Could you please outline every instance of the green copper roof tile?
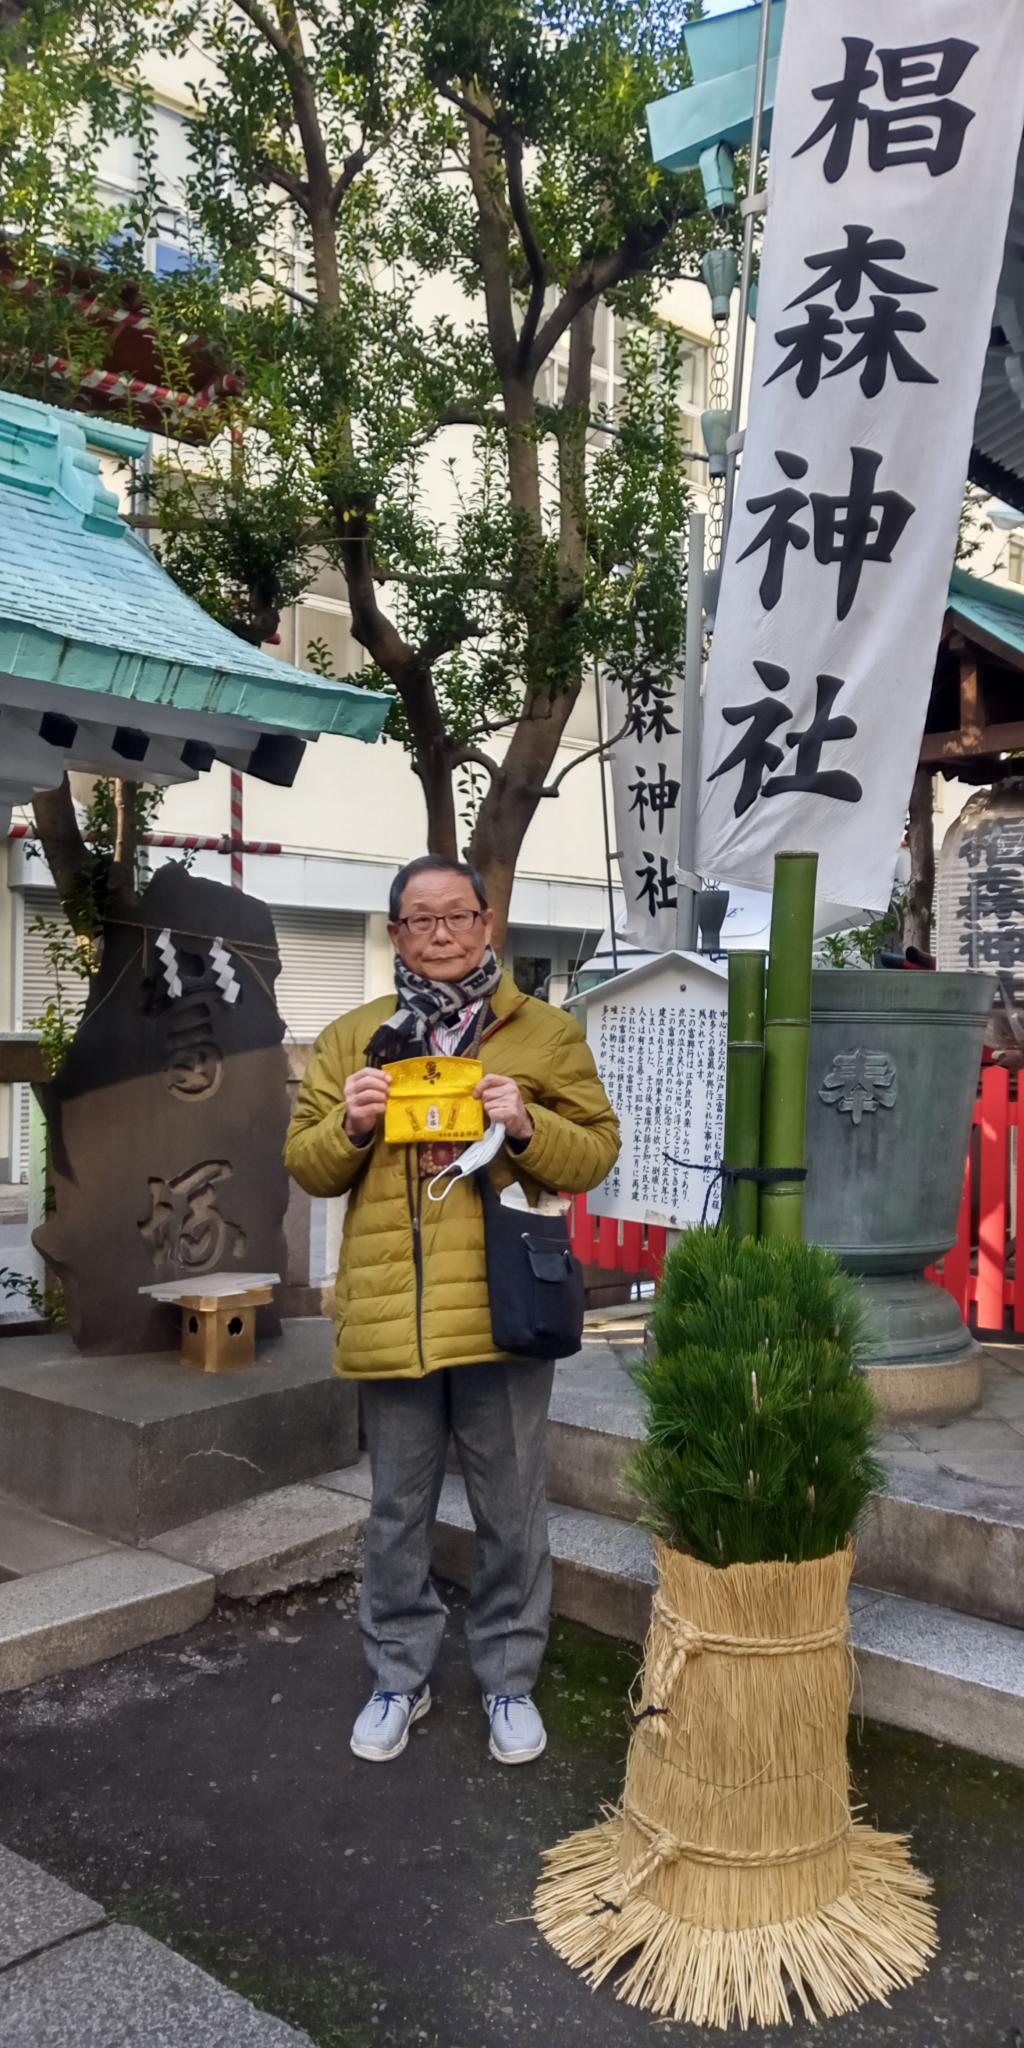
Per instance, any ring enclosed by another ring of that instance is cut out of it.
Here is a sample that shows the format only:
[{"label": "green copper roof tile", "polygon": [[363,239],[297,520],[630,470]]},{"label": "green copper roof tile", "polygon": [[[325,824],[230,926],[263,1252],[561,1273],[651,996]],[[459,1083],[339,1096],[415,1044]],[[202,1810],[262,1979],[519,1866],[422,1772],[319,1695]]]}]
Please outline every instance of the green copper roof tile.
[{"label": "green copper roof tile", "polygon": [[121,520],[115,497],[104,486],[78,417],[0,392],[0,674],[192,713],[214,712],[305,734],[326,733],[375,740],[389,709],[389,700],[379,692],[316,679],[244,643],[186,596]]}]

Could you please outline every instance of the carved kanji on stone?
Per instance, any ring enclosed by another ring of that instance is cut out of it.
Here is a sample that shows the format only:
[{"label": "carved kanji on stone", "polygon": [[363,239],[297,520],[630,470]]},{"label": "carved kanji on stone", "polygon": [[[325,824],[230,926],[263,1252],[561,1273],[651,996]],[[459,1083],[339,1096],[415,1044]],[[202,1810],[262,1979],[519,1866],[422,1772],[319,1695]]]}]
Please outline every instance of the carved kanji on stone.
[{"label": "carved kanji on stone", "polygon": [[[179,1347],[176,1313],[138,1292],[155,1281],[187,1279],[249,1261],[258,1272],[285,1272],[284,1218],[289,1188],[281,1154],[289,1113],[288,1068],[273,987],[281,966],[272,919],[266,904],[170,865],[156,873],[131,920],[106,928],[102,958],[75,1041],[45,1096],[55,1207],[34,1240],[65,1289],[71,1335],[82,1350],[125,1355]],[[260,1338],[280,1328],[277,1310],[259,1309]]]},{"label": "carved kanji on stone", "polygon": [[897,1100],[898,1086],[894,1063],[885,1052],[858,1047],[836,1055],[819,1089],[819,1099],[828,1106],[834,1106],[841,1113],[850,1115],[854,1126],[859,1126],[865,1114],[874,1114],[880,1107],[891,1109]]}]

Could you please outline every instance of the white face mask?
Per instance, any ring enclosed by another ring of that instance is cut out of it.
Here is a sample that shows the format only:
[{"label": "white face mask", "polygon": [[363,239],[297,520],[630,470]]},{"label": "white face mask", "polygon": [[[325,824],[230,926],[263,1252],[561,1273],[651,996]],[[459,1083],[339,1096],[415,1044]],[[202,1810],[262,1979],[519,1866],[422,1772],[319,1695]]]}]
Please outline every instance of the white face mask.
[{"label": "white face mask", "polygon": [[436,1202],[443,1201],[460,1178],[471,1176],[491,1162],[505,1141],[505,1126],[499,1122],[490,1126],[483,1137],[469,1146],[428,1182],[427,1191],[429,1199]]}]

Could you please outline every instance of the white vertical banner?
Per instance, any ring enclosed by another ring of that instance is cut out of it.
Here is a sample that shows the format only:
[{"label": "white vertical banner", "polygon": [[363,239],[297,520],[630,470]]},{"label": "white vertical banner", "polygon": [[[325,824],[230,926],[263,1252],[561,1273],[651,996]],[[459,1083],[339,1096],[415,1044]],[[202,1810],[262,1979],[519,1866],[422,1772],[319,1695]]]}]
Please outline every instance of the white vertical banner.
[{"label": "white vertical banner", "polygon": [[607,682],[609,735],[623,734],[611,752],[612,787],[617,851],[627,912],[621,935],[643,952],[661,953],[676,944],[678,889],[675,870],[678,855],[682,709],[679,688],[640,678],[624,688],[616,681]]},{"label": "white vertical banner", "polygon": [[766,229],[747,429],[720,593],[705,708],[697,866],[709,879],[769,889],[778,850],[817,850],[820,898],[857,910],[888,907],[939,642],[1024,115],[1024,6],[1012,0],[787,0],[772,130]]}]

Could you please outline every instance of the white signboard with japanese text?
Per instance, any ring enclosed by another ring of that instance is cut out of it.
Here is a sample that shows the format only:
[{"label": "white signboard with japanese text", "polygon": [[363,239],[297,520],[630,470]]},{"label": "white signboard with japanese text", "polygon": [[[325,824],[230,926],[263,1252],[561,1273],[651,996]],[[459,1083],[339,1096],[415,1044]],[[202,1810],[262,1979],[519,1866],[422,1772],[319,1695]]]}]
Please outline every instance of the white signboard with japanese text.
[{"label": "white signboard with japanese text", "polygon": [[787,0],[771,138],[767,217],[749,411],[712,650],[705,710],[697,866],[715,881],[768,889],[778,850],[818,850],[820,899],[881,913],[889,902],[940,636],[1024,114],[1024,8],[1009,0]]},{"label": "white signboard with japanese text", "polygon": [[623,1148],[612,1172],[587,1199],[592,1214],[674,1227],[699,1223],[706,1212],[708,1221],[716,1220],[721,1203],[720,1169],[724,1128],[727,986],[725,975],[690,955],[672,953],[652,965],[617,977],[587,993],[587,1038],[621,1127]]},{"label": "white signboard with japanese text", "polygon": [[608,684],[609,733],[623,735],[611,753],[613,803],[619,864],[626,909],[621,929],[623,937],[642,951],[662,953],[674,945],[677,935],[677,892],[676,869],[679,835],[681,720],[678,688],[640,678],[626,690],[615,681]]}]

